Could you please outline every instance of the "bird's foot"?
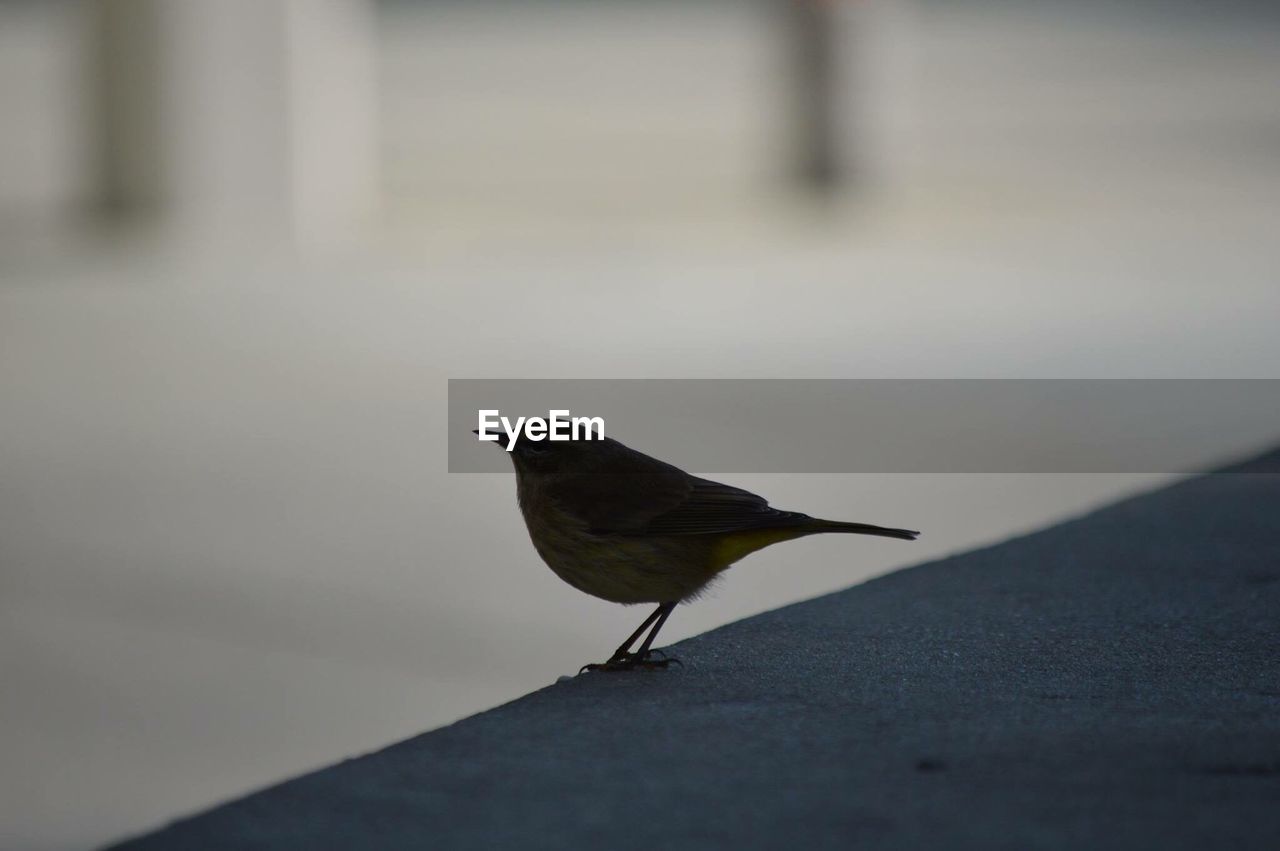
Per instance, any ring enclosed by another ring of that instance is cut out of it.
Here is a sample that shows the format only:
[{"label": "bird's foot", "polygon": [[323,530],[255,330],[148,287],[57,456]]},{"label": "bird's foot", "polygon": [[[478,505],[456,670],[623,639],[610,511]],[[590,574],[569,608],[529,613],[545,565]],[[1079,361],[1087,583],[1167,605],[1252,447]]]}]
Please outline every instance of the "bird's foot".
[{"label": "bird's foot", "polygon": [[594,663],[585,665],[580,669],[579,673],[590,671],[618,672],[638,669],[645,670],[654,670],[665,669],[673,664],[683,667],[683,663],[679,659],[667,656],[666,652],[655,649],[647,651],[644,655],[631,653],[619,655],[603,663]]}]

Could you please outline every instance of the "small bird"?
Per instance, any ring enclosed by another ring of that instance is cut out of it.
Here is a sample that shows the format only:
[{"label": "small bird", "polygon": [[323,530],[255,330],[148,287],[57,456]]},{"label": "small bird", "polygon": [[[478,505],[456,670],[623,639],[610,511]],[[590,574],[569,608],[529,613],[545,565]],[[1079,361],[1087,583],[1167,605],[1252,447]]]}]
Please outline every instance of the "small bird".
[{"label": "small bird", "polygon": [[[664,668],[674,660],[650,646],[676,605],[696,598],[718,574],[747,555],[775,543],[827,532],[850,533],[914,540],[919,532],[858,523],[821,520],[802,513],[772,509],[764,498],[742,489],[694,476],[609,438],[595,436],[572,441],[520,440],[510,453],[516,473],[518,502],[535,549],[550,568],[566,583],[592,596],[620,604],[657,603],[657,607],[605,663],[584,665],[583,671],[621,671],[639,668]],[[498,444],[506,449],[511,439],[499,434]],[[630,649],[648,631],[635,653]]]}]

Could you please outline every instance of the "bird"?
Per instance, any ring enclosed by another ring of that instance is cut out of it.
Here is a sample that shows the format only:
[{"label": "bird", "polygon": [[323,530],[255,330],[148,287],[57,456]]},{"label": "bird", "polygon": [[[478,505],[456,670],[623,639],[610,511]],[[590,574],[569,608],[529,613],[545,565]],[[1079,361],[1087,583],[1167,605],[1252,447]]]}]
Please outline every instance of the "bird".
[{"label": "bird", "polygon": [[665,668],[676,660],[651,645],[677,604],[695,600],[719,574],[743,557],[773,544],[821,533],[851,533],[914,541],[920,532],[861,523],[826,520],[771,507],[765,498],[734,486],[694,476],[677,467],[630,448],[615,439],[593,434],[570,440],[516,440],[499,433],[496,443],[508,451],[516,473],[517,501],[535,550],[558,577],[583,593],[618,604],[657,603],[657,607],[605,662],[584,665],[578,673]]}]

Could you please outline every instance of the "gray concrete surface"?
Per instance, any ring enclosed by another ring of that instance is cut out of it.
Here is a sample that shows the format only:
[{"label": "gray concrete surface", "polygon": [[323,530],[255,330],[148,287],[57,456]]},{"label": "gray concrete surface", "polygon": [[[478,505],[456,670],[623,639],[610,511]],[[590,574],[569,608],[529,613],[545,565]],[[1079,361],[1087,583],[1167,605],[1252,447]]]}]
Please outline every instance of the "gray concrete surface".
[{"label": "gray concrete surface", "polygon": [[884,576],[858,587],[741,621],[673,646],[685,667],[664,672],[581,675],[451,726],[260,792],[117,848],[121,849],[284,848],[777,848],[794,842],[805,848],[1183,848],[1280,848],[1280,455],[1278,451],[1227,473],[1193,479],[1013,541]]}]

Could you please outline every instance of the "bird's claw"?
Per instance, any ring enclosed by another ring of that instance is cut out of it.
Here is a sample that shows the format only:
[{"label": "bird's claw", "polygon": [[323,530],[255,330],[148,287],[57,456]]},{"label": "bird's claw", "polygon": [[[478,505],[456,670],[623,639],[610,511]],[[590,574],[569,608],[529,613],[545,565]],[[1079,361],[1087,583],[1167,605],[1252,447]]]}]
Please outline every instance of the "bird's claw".
[{"label": "bird's claw", "polygon": [[[672,663],[683,668],[683,664],[678,658],[670,657],[664,652],[660,650],[650,650],[642,657],[638,654],[627,654],[613,658],[603,663],[593,663],[585,665],[580,669],[579,674],[590,671],[618,672],[637,669],[646,670],[667,669]],[[655,654],[659,654],[661,658],[654,658]]]}]

